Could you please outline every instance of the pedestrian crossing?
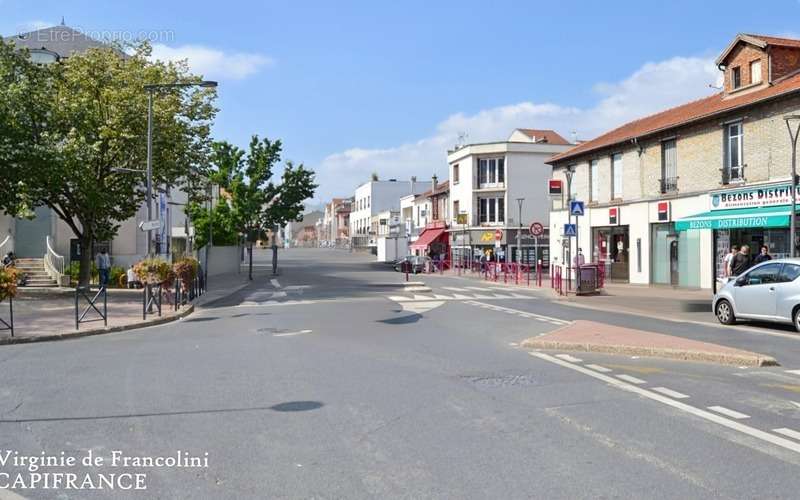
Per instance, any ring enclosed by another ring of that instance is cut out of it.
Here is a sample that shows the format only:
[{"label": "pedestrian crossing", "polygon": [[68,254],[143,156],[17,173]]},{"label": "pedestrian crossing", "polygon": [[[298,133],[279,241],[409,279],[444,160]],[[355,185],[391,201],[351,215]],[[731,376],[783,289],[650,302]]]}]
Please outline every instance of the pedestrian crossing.
[{"label": "pedestrian crossing", "polygon": [[455,301],[480,300],[526,299],[531,300],[537,297],[513,292],[498,293],[490,291],[490,293],[479,293],[475,292],[446,294],[433,292],[425,294],[419,293],[410,293],[389,295],[388,298],[396,302],[431,301]]}]

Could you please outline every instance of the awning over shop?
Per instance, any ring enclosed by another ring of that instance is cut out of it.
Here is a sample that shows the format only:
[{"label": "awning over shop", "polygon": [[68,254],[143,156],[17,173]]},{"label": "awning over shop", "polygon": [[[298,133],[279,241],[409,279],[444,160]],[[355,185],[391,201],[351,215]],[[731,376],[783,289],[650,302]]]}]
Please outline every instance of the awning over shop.
[{"label": "awning over shop", "polygon": [[781,205],[779,206],[733,209],[711,211],[698,214],[675,221],[675,228],[679,231],[693,229],[716,229],[755,228],[770,228],[789,227],[791,205]]},{"label": "awning over shop", "polygon": [[441,235],[445,233],[445,228],[433,228],[431,229],[426,229],[419,237],[415,242],[410,245],[411,250],[423,250],[427,248],[431,243],[438,239]]}]

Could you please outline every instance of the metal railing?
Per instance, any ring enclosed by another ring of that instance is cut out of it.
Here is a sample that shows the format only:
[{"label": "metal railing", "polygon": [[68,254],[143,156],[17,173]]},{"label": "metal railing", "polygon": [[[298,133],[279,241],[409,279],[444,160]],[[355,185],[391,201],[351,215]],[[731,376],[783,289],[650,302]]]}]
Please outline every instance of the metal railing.
[{"label": "metal railing", "polygon": [[[4,240],[0,243],[0,252],[2,252],[3,247],[7,244],[10,239],[10,235],[7,235]],[[3,254],[1,253],[0,253],[1,256]]]},{"label": "metal railing", "polygon": [[746,163],[738,166],[725,167],[721,169],[722,175],[722,183],[727,184],[739,182],[743,182],[745,179],[745,173]]},{"label": "metal railing", "polygon": [[662,194],[670,193],[678,191],[678,177],[666,177],[660,180],[660,188]]},{"label": "metal railing", "polygon": [[50,277],[56,281],[59,286],[61,286],[62,278],[64,276],[65,266],[65,262],[64,257],[58,254],[52,249],[51,238],[48,234],[46,238],[46,252],[43,258],[45,270]]}]

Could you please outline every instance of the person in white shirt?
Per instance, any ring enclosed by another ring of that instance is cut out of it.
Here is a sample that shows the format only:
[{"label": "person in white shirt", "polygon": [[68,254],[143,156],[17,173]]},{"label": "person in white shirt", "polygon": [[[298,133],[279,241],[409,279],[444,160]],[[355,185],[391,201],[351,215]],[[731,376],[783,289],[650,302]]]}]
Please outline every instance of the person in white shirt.
[{"label": "person in white shirt", "polygon": [[141,283],[139,280],[138,275],[134,271],[132,264],[127,271],[126,275],[127,281],[127,287],[130,289],[136,289],[141,288]]}]

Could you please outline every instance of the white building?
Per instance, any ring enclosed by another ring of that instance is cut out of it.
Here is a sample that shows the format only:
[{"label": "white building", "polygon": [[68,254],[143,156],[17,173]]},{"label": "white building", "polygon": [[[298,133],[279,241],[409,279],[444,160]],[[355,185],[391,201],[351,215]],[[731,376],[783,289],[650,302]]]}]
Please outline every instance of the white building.
[{"label": "white building", "polygon": [[369,181],[356,188],[350,216],[350,228],[351,240],[354,247],[374,247],[376,243],[375,239],[378,227],[373,227],[373,220],[374,216],[384,211],[391,210],[399,212],[400,208],[400,198],[410,194],[418,194],[431,188],[431,182],[418,182],[414,180],[406,181],[399,181],[395,179],[384,181]]},{"label": "white building", "polygon": [[[486,254],[508,262],[517,262],[516,248],[517,236],[521,226],[521,259],[523,263],[533,262],[535,244],[527,228],[534,222],[540,222],[546,229],[549,225],[550,198],[548,192],[548,183],[552,170],[546,162],[554,155],[568,150],[572,145],[553,130],[516,129],[507,141],[467,145],[448,152],[450,184],[449,206],[450,222],[450,237],[453,261],[458,262],[462,257],[468,260]],[[548,232],[538,239],[538,256],[546,263],[549,259]],[[518,199],[523,199],[520,218]],[[458,223],[458,214],[462,214],[462,224]]]}]

